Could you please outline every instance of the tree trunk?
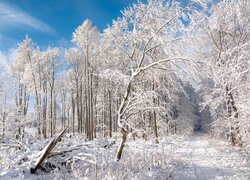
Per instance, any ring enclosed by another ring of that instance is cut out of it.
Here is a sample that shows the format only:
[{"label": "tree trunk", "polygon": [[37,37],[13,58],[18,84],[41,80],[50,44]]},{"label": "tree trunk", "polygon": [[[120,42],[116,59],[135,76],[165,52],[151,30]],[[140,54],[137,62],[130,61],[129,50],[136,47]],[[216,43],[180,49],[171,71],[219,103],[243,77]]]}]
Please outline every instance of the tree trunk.
[{"label": "tree trunk", "polygon": [[50,93],[50,128],[51,138],[53,134],[53,91],[51,86]]},{"label": "tree trunk", "polygon": [[93,140],[94,138],[94,114],[93,99],[93,70],[91,70],[90,79],[90,120],[91,124],[89,125],[91,125],[90,130],[91,128],[91,138],[89,139]]},{"label": "tree trunk", "polygon": [[121,128],[120,132],[121,134],[121,141],[117,151],[116,157],[116,161],[119,161],[121,158],[122,153],[125,143],[124,145],[125,141],[126,143],[127,133],[124,129],[125,128]]},{"label": "tree trunk", "polygon": [[154,138],[154,140],[157,145],[159,143],[158,138],[157,126],[156,117],[156,113],[157,112],[153,111],[153,126],[154,130],[153,131],[155,140]]},{"label": "tree trunk", "polygon": [[75,106],[74,95],[72,91],[72,95],[71,99],[72,103],[71,101],[72,105],[72,130],[74,136],[75,130]]},{"label": "tree trunk", "polygon": [[[57,118],[56,103],[56,99],[55,86],[53,86],[53,115],[54,125],[53,128],[55,134],[56,132],[57,122]],[[53,78],[54,80],[54,77]]]},{"label": "tree trunk", "polygon": [[117,117],[118,124],[120,128],[121,138],[121,142],[117,150],[116,156],[116,160],[119,161],[121,158],[122,153],[124,146],[124,144],[127,138],[127,133],[124,128],[125,125],[123,121],[122,123],[122,112],[123,112],[125,107],[128,100],[128,98],[131,92],[131,87],[132,79],[134,78],[131,78],[129,83],[128,84],[126,88],[126,91],[124,96],[121,102],[120,106],[118,110],[118,119]]},{"label": "tree trunk", "polygon": [[231,89],[228,84],[226,87],[227,100],[227,104],[228,116],[231,120],[230,134],[229,134],[232,145],[237,145],[242,146],[241,139],[239,123],[238,116],[238,111],[236,106],[235,103],[231,90]]},{"label": "tree trunk", "polygon": [[47,119],[47,96],[48,98],[47,91],[47,87],[45,90],[45,96],[43,98],[43,118],[42,131],[43,137],[46,138],[47,136],[47,121],[46,123]]},{"label": "tree trunk", "polygon": [[108,90],[108,93],[109,97],[108,95],[109,99],[109,136],[112,137],[112,107],[111,109],[112,105],[111,102],[112,104],[111,99],[111,92],[112,91]]},{"label": "tree trunk", "polygon": [[[156,113],[154,109],[153,112],[153,126],[154,140],[157,145],[159,143],[158,138],[157,126]],[[155,82],[153,79],[152,87],[152,91],[156,90],[155,89]],[[153,104],[155,107],[156,103],[156,99],[157,98],[153,97]]]},{"label": "tree trunk", "polygon": [[78,127],[77,130],[79,134],[81,130],[81,124],[80,123],[81,119],[80,114],[80,98],[79,93],[82,93],[78,91],[80,91],[78,86],[78,82],[77,81],[77,86],[76,91],[77,89],[76,95],[76,99],[77,113],[77,125]]},{"label": "tree trunk", "polygon": [[103,137],[106,137],[105,131],[106,129],[105,124],[106,126],[105,117],[105,111],[106,113],[105,108],[105,97],[106,89],[105,85],[106,85],[105,83],[103,90],[103,112],[102,110],[103,114],[102,129],[103,133]]}]

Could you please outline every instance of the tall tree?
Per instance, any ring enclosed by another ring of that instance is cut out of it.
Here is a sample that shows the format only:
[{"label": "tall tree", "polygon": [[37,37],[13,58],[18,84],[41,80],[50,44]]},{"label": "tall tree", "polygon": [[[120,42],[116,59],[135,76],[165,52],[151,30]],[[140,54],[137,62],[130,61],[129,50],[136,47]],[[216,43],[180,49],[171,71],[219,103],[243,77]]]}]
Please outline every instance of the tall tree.
[{"label": "tall tree", "polygon": [[73,34],[73,41],[77,47],[75,48],[74,52],[68,53],[68,56],[70,56],[71,61],[74,68],[73,71],[75,77],[74,79],[76,88],[75,92],[76,96],[75,100],[76,104],[77,117],[78,127],[78,133],[84,131],[88,139],[92,140],[94,135],[94,119],[93,87],[94,81],[93,83],[94,78],[93,74],[96,64],[96,60],[98,52],[98,47],[99,33],[96,27],[92,25],[91,21],[85,20],[81,26],[79,26]]}]

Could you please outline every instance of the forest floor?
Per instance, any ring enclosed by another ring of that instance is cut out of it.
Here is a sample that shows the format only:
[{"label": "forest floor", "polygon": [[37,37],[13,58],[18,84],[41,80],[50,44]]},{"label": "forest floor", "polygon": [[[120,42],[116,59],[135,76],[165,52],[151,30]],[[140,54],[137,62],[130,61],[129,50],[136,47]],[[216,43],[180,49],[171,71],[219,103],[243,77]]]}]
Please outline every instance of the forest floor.
[{"label": "forest floor", "polygon": [[[174,179],[181,180],[196,179],[200,180],[213,179],[233,179],[246,180],[250,179],[250,152],[241,148],[232,147],[229,143],[218,140],[212,139],[206,134],[202,133],[197,133],[190,136],[169,136],[161,140],[157,145],[150,141],[144,141],[140,139],[134,141],[129,138],[125,146],[122,158],[119,163],[114,161],[115,152],[119,144],[117,139],[116,144],[108,146],[112,140],[108,139],[100,139],[90,142],[85,142],[83,137],[79,135],[72,137],[68,135],[60,142],[55,146],[55,151],[70,151],[58,156],[54,156],[48,159],[44,164],[42,169],[38,170],[36,174],[30,174],[29,170],[42,148],[47,144],[49,140],[42,142],[34,139],[30,139],[17,143],[10,139],[4,141],[4,143],[0,143],[0,180],[4,179],[30,179],[34,180],[41,179],[97,179],[112,179],[116,180],[129,179],[137,179],[148,180],[155,179],[159,180]],[[14,146],[7,146],[9,144],[16,145]]]},{"label": "forest floor", "polygon": [[175,174],[176,174],[175,179],[195,179],[199,180],[214,179],[229,179],[250,180],[250,155],[248,152],[241,149],[232,147],[229,143],[226,142],[211,140],[206,134],[199,133],[187,138],[181,139],[181,142],[177,143],[179,147],[173,152],[174,154],[173,156],[181,161],[182,165],[177,168]]}]

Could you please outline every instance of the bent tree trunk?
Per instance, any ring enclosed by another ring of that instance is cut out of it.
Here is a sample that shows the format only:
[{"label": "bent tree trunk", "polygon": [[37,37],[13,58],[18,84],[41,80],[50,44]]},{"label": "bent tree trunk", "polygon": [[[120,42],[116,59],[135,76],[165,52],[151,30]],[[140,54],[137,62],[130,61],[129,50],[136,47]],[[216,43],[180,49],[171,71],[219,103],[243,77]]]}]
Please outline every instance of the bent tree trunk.
[{"label": "bent tree trunk", "polygon": [[127,136],[127,133],[122,127],[120,131],[121,135],[121,141],[117,151],[116,158],[117,162],[118,161],[121,159],[122,151],[124,147]]},{"label": "bent tree trunk", "polygon": [[129,95],[131,92],[131,85],[133,78],[133,76],[131,76],[130,80],[126,88],[126,92],[123,98],[120,106],[118,112],[118,125],[120,128],[121,138],[121,142],[117,150],[116,157],[116,161],[119,161],[121,159],[122,151],[124,147],[124,144],[127,138],[127,134],[125,129],[125,125],[123,121],[122,123],[123,112],[124,114],[125,107],[127,103]]}]

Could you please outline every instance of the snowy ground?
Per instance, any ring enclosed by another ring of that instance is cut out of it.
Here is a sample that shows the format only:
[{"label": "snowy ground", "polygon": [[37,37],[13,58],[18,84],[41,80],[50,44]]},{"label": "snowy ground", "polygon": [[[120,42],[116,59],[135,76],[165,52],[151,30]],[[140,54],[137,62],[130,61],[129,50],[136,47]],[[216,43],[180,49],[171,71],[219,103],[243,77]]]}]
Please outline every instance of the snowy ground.
[{"label": "snowy ground", "polygon": [[250,179],[250,154],[242,150],[235,148],[231,147],[228,143],[215,141],[216,140],[209,140],[208,136],[203,134],[197,134],[194,136],[182,139],[181,138],[181,142],[176,143],[176,149],[173,153],[175,158],[179,158],[182,164],[182,165],[177,168],[175,179],[196,179],[200,180],[213,179],[233,179],[246,180]]},{"label": "snowy ground", "polygon": [[[210,179],[236,179],[245,180],[250,179],[250,155],[241,149],[231,147],[228,143],[212,140],[205,134],[196,134],[192,136],[170,136],[163,140],[157,146],[149,141],[137,140],[136,141],[128,140],[121,161],[118,163],[114,161],[114,157],[118,142],[110,147],[104,147],[111,141],[103,139],[90,142],[85,142],[81,136],[72,137],[66,136],[55,148],[56,151],[69,150],[73,150],[61,156],[50,157],[44,167],[45,170],[38,170],[37,174],[30,174],[29,169],[34,162],[35,158],[40,151],[48,142],[41,143],[37,141],[31,140],[22,143],[19,148],[5,146],[0,143],[0,179],[70,179],[130,179],[144,179],[148,180],[155,179],[197,179],[201,180]],[[16,144],[10,141],[4,144]]]}]

